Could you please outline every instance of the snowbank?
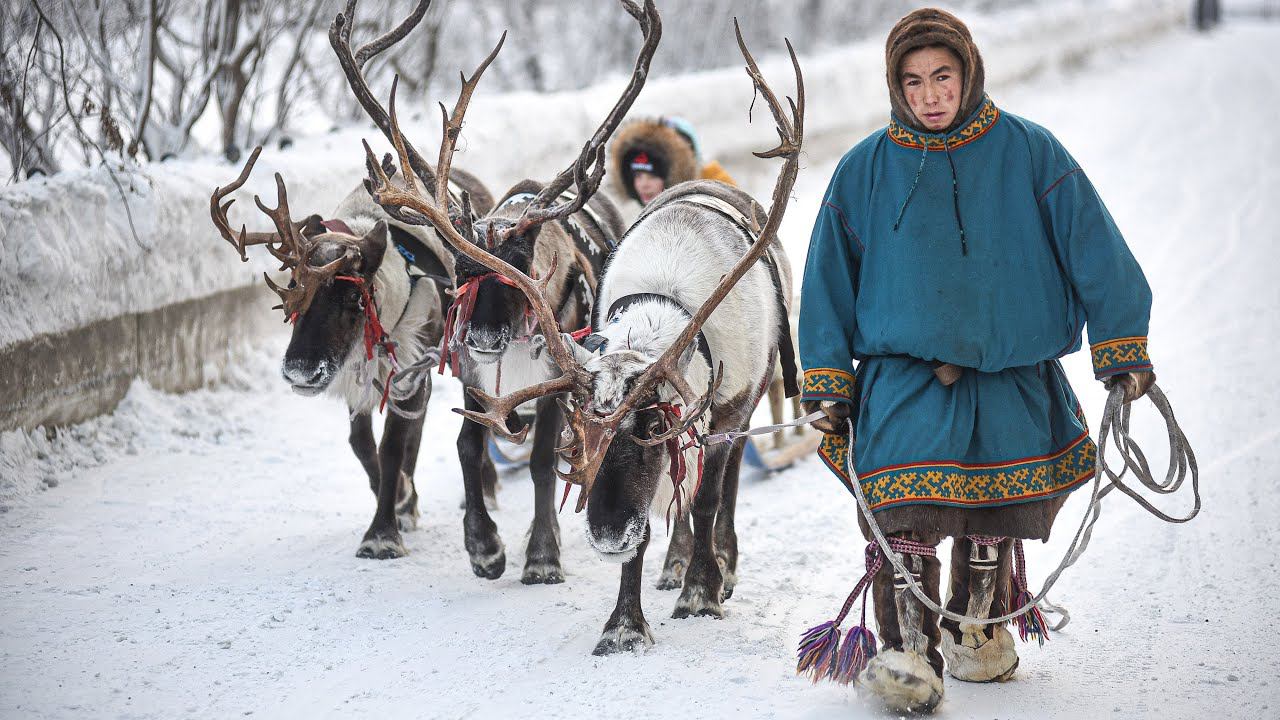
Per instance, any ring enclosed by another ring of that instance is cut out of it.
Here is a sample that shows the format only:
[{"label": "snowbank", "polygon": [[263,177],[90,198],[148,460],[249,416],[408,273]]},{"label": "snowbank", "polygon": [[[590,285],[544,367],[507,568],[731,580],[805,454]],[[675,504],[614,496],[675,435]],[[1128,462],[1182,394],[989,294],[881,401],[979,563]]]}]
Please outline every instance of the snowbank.
[{"label": "snowbank", "polygon": [[[261,252],[244,265],[212,229],[207,210],[211,190],[235,177],[238,167],[212,160],[204,162],[172,162],[116,171],[126,190],[138,240],[134,240],[120,195],[103,167],[63,174],[0,188],[0,348],[43,334],[65,331],[88,323],[259,283],[260,271],[272,267]],[[971,16],[971,25],[986,57],[988,81],[993,91],[1057,64],[1074,62],[1103,47],[1153,36],[1184,21],[1186,3],[1169,0],[1116,0],[1106,3],[1071,2],[1005,12],[998,17]],[[498,192],[524,176],[544,177],[562,168],[613,101],[623,78],[581,91],[543,95],[526,93],[486,96],[483,89],[474,99],[456,163],[477,173]],[[287,151],[267,150],[231,213],[233,221],[265,230],[267,221],[251,204],[254,191],[274,205],[273,171],[285,173],[295,214],[329,211],[359,181],[362,160],[359,137],[382,141],[376,130],[365,126],[303,140]],[[754,125],[745,124],[752,90],[741,68],[650,81],[633,111],[638,114],[679,111],[699,128],[708,156],[734,160],[775,140],[767,110],[757,102]],[[848,139],[855,131],[881,122],[887,107],[880,40],[803,58],[808,91],[807,130],[811,151],[826,138]],[[433,103],[404,108],[419,112],[406,126],[426,156],[433,157],[439,132]],[[761,65],[778,92],[791,92],[790,70],[783,58],[773,57]],[[274,298],[264,291],[263,312]],[[468,66],[480,58],[460,58],[459,64]]]}]

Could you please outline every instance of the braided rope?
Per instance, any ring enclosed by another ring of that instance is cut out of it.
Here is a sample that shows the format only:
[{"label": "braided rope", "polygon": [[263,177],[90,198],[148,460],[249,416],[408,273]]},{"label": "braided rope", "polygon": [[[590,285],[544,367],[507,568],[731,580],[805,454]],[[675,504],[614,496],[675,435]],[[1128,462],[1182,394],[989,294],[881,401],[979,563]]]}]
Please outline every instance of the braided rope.
[{"label": "braided rope", "polygon": [[[1102,499],[1115,488],[1138,501],[1139,505],[1158,518],[1171,523],[1187,522],[1197,515],[1201,507],[1198,465],[1190,445],[1177,422],[1167,398],[1155,383],[1146,393],[1165,421],[1170,444],[1170,466],[1164,482],[1157,481],[1152,475],[1143,453],[1129,434],[1130,406],[1124,402],[1124,388],[1118,384],[1110,391],[1100,426],[1097,466],[1103,471],[1094,473],[1089,504],[1069,547],[1058,567],[1049,575],[1040,591],[1021,607],[996,618],[975,618],[953,612],[932,601],[892,549],[892,544],[877,523],[853,468],[853,452],[848,453],[847,469],[858,505],[877,543],[914,595],[930,610],[956,622],[983,625],[1003,622],[1014,619],[1037,606],[1064,618],[1051,629],[1059,630],[1071,620],[1068,612],[1044,598],[1063,572],[1080,558],[1090,542],[1093,527],[1100,515]],[[1194,499],[1194,508],[1185,517],[1173,517],[1157,509],[1120,480],[1131,469],[1143,486],[1160,494],[1171,494],[1179,488],[1189,472]],[[1125,465],[1118,474],[1104,462],[1108,441],[1113,442]],[[848,423],[851,448],[853,440],[853,424],[851,418]],[[1105,473],[1108,483],[1103,487],[1101,480]]]}]

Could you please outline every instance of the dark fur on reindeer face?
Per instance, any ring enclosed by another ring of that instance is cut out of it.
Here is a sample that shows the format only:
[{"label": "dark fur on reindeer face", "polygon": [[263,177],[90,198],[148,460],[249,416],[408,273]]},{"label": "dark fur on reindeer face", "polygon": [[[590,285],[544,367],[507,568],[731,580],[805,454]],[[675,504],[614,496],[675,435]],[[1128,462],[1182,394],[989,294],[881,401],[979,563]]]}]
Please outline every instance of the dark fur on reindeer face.
[{"label": "dark fur on reindeer face", "polygon": [[[484,363],[486,356],[491,356],[495,361],[513,339],[523,334],[526,328],[526,314],[527,302],[520,291],[494,278],[489,278],[481,282],[476,289],[475,305],[466,329],[465,342],[473,357]],[[509,238],[488,250],[522,272],[528,273],[532,265],[535,245],[540,228],[535,227],[523,235]],[[455,276],[460,286],[470,280],[490,273],[490,269],[454,251]],[[492,231],[495,237],[500,235],[499,231],[514,225],[514,221],[504,218],[487,218],[475,222],[475,232],[478,243],[484,244]]]},{"label": "dark fur on reindeer face", "polygon": [[650,509],[659,488],[659,482],[669,482],[666,471],[666,453],[662,447],[645,447],[633,442],[632,438],[646,439],[664,429],[661,413],[654,409],[636,411],[619,426],[617,436],[607,452],[587,502],[586,536],[589,544],[604,558],[625,562],[632,557],[643,540]]},{"label": "dark fur on reindeer face", "polygon": [[[354,346],[362,340],[365,319],[363,295],[359,285],[350,281],[334,279],[317,291],[309,307],[294,322],[291,339],[282,364],[282,376],[299,394],[314,395],[323,391],[332,383]],[[318,245],[310,263],[319,266],[347,255],[351,258],[348,273],[371,285],[385,253],[387,242],[387,225],[380,221],[368,234],[359,239],[342,233],[328,233],[315,238]]]},{"label": "dark fur on reindeer face", "polygon": [[[663,413],[654,407],[657,395],[639,404],[640,409],[627,416],[617,428],[617,435],[608,449],[587,501],[587,537],[589,544],[603,556],[627,560],[640,544],[651,507],[663,481],[669,483],[667,451],[662,447],[644,447],[633,440],[648,440],[667,429]],[[638,351],[623,350],[593,357],[585,364],[593,375],[593,409],[599,414],[607,414],[616,409],[635,381],[654,360]]]}]

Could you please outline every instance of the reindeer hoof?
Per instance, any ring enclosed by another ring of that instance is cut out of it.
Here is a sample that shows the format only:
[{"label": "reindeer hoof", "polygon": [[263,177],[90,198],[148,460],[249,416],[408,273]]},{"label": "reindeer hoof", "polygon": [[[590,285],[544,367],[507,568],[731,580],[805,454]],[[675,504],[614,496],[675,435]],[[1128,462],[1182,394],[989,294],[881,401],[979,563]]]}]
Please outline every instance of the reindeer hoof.
[{"label": "reindeer hoof", "polygon": [[682,587],[685,570],[685,564],[682,562],[674,562],[664,568],[660,577],[655,587],[660,590],[671,590],[678,589]]},{"label": "reindeer hoof", "polygon": [[472,554],[470,558],[472,569],[476,576],[491,580],[499,578],[504,572],[506,560],[504,548],[499,544],[498,550],[495,554],[483,555]]},{"label": "reindeer hoof", "polygon": [[596,657],[624,652],[632,652],[650,647],[655,643],[647,622],[641,619],[638,625],[633,627],[631,623],[622,624],[613,628],[606,628],[592,652]]},{"label": "reindeer hoof", "polygon": [[558,562],[543,561],[539,562],[527,562],[522,575],[521,582],[526,585],[539,584],[558,584],[564,582],[563,572]]},{"label": "reindeer hoof", "polygon": [[372,529],[366,535],[355,555],[360,558],[385,560],[399,558],[409,554],[404,546],[398,532],[393,531],[389,533],[385,531],[376,533]]},{"label": "reindeer hoof", "polygon": [[468,513],[464,518],[464,544],[469,556],[472,569],[477,576],[488,579],[496,579],[502,575],[505,570],[506,557],[503,543],[497,532],[496,525],[488,517],[478,520]]},{"label": "reindeer hoof", "polygon": [[672,617],[676,619],[682,619],[694,616],[708,616],[718,618],[723,618],[721,593],[717,592],[713,594],[704,587],[695,586],[686,584],[673,613]]},{"label": "reindeer hoof", "polygon": [[724,556],[717,555],[717,563],[721,570],[723,581],[722,600],[727,600],[732,597],[736,584],[736,573],[730,569],[727,561]]}]

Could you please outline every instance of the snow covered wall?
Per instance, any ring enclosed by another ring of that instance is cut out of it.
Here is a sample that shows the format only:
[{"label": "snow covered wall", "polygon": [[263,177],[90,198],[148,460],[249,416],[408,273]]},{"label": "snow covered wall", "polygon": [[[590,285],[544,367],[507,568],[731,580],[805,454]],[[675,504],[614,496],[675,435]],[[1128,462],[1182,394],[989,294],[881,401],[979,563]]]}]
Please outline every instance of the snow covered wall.
[{"label": "snow covered wall", "polygon": [[[198,316],[202,298],[219,295],[215,318],[187,317],[179,324],[158,324],[151,337],[175,327],[204,327],[203,339],[219,349],[258,327],[276,298],[261,285],[261,271],[274,267],[263,252],[242,264],[209,223],[209,192],[236,176],[238,167],[213,160],[116,168],[114,178],[103,166],[0,188],[0,389],[17,390],[26,414],[15,422],[13,405],[0,405],[0,429],[39,424],[38,402],[21,395],[41,392],[51,397],[102,384],[100,378],[138,371],[147,319],[181,302]],[[1153,38],[1186,22],[1187,3],[1173,0],[1114,0],[1108,3],[1067,2],[1003,12],[998,18],[966,14],[985,57],[989,90],[998,96],[1001,89],[1051,68],[1076,63],[1100,49]],[[548,177],[569,161],[615,99],[623,77],[580,91],[551,94],[515,93],[485,96],[483,86],[473,101],[455,164],[479,175],[496,194],[523,177]],[[775,139],[768,112],[757,102],[752,125],[746,124],[752,89],[741,68],[732,68],[649,82],[633,110],[634,114],[680,113],[697,126],[706,152],[742,175],[763,172],[765,185],[748,190],[767,193],[775,164],[755,161],[748,152],[768,147]],[[267,150],[230,213],[232,222],[266,230],[267,220],[251,204],[255,192],[274,205],[273,171],[284,173],[294,214],[327,213],[358,182],[362,172],[361,136],[386,149],[376,130],[365,126],[300,140],[288,151]],[[802,58],[808,95],[807,140],[811,152],[848,141],[883,120],[887,106],[881,43],[878,39]],[[430,158],[439,136],[435,99],[402,98],[407,133]],[[46,377],[42,359],[31,356],[46,340],[63,362],[82,365],[74,381]],[[84,343],[68,334],[96,327],[109,347],[90,362],[74,356]],[[763,60],[762,69],[779,92],[791,92],[790,68],[783,57]],[[198,386],[218,370],[203,366],[198,373],[179,367],[170,389]],[[111,390],[77,413],[83,417],[110,408],[120,396]],[[201,349],[188,343],[186,355],[168,357],[169,364],[201,363]],[[108,323],[129,317],[135,336],[120,336]],[[456,64],[469,68],[481,58],[458,58]],[[114,182],[127,189],[127,211]],[[126,371],[109,358],[126,358]],[[151,347],[150,353],[165,356],[165,348]],[[231,318],[238,313],[257,314],[255,318]]]}]

